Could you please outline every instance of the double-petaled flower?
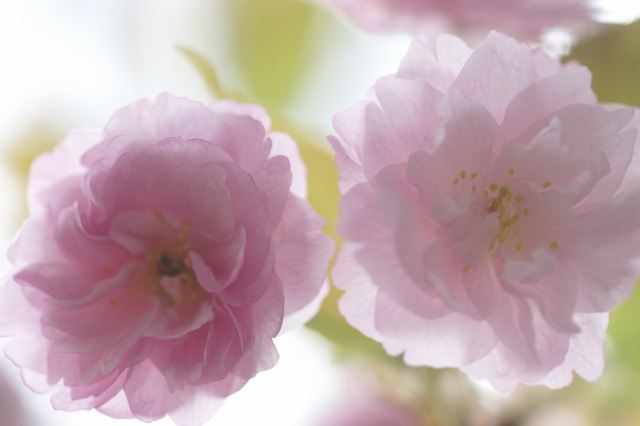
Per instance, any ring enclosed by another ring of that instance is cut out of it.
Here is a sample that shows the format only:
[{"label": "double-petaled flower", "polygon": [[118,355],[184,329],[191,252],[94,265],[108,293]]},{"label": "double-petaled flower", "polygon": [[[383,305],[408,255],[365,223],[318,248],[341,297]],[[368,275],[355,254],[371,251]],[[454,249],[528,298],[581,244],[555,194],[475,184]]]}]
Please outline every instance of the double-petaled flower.
[{"label": "double-petaled flower", "polygon": [[487,380],[500,390],[510,390],[519,382],[557,387],[569,383],[573,370],[591,381],[602,372],[602,346],[608,312],[626,297],[639,274],[640,236],[640,188],[622,190],[637,140],[637,129],[631,124],[634,108],[600,106],[590,88],[590,72],[574,64],[563,65],[541,52],[494,32],[473,52],[457,39],[442,35],[433,51],[422,42],[415,41],[396,74],[379,79],[374,88],[375,99],[358,104],[334,117],[338,138],[331,138],[341,178],[342,198],[338,228],[345,241],[333,273],[335,284],[346,291],[340,308],[350,322],[366,334],[383,343],[389,354],[403,354],[408,364],[459,368],[476,378]]},{"label": "double-petaled flower", "polygon": [[283,329],[302,324],[316,312],[333,244],[320,230],[324,223],[305,202],[306,176],[294,142],[282,133],[267,134],[269,122],[262,108],[221,101],[208,106],[163,94],[155,102],[141,101],[117,112],[101,134],[78,133],[68,136],[54,152],[39,157],[32,167],[29,186],[30,213],[9,253],[16,271],[3,287],[0,302],[0,333],[12,336],[5,352],[21,368],[26,384],[38,391],[54,390],[53,406],[67,410],[94,408],[116,417],[135,417],[149,422],[168,414],[179,424],[202,424],[215,412],[226,396],[238,390],[255,374],[273,366],[278,357],[273,340]]}]

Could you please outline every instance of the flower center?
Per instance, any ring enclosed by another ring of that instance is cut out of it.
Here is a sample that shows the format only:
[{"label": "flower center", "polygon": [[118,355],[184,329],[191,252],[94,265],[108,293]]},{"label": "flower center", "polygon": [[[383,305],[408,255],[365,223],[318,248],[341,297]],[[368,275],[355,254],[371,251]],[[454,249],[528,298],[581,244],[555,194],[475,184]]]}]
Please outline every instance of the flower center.
[{"label": "flower center", "polygon": [[498,242],[519,252],[522,248],[522,242],[517,240],[520,234],[519,223],[521,216],[529,216],[529,209],[522,207],[523,195],[519,194],[514,195],[509,185],[503,185],[498,188],[496,184],[490,184],[489,190],[493,196],[488,208],[488,213],[497,213],[499,226],[497,231],[490,242],[490,252]]},{"label": "flower center", "polygon": [[167,276],[171,277],[178,276],[188,273],[190,269],[190,261],[188,257],[182,257],[177,259],[171,258],[167,253],[162,253],[156,261],[156,270],[160,276]]},{"label": "flower center", "polygon": [[[141,294],[155,294],[170,305],[177,303],[183,300],[196,300],[202,291],[193,270],[189,252],[191,246],[187,237],[191,228],[187,221],[183,220],[171,243],[148,254],[145,259],[150,267],[150,273],[145,276],[137,275],[136,280],[141,286]],[[170,226],[167,221],[160,213],[156,212],[156,218],[162,223]]]},{"label": "flower center", "polygon": [[[517,177],[514,169],[510,166],[507,170],[507,182],[500,185],[492,182],[481,191],[478,190],[477,171],[469,172],[463,169],[455,176],[452,182],[456,193],[460,194],[465,191],[469,191],[471,197],[480,202],[480,215],[496,215],[498,220],[498,227],[488,243],[487,255],[490,256],[498,245],[508,249],[513,253],[521,252],[526,249],[530,250],[535,247],[526,247],[527,235],[523,235],[522,228],[522,222],[533,213],[527,205],[525,194],[514,191],[513,187],[517,188]],[[538,183],[542,191],[552,187],[550,180]],[[559,245],[557,241],[548,241],[547,248],[553,250],[558,249]]]}]

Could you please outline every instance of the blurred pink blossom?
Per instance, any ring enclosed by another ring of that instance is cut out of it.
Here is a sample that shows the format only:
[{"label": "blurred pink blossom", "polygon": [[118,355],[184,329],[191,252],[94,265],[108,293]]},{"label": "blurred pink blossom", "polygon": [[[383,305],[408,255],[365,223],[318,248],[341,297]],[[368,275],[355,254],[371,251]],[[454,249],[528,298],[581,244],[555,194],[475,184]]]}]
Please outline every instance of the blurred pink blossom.
[{"label": "blurred pink blossom", "polygon": [[[4,365],[0,364],[0,424],[8,426],[29,426],[37,423],[37,416],[33,415],[32,411],[24,403],[18,392],[19,381],[16,379],[11,379],[3,370]],[[6,362],[7,366],[10,363]]]},{"label": "blurred pink blossom", "polygon": [[411,404],[416,402],[411,400],[405,395],[400,396],[397,388],[403,388],[405,384],[399,374],[392,378],[396,379],[388,383],[384,383],[378,379],[373,371],[352,366],[344,371],[340,391],[335,394],[333,399],[327,402],[327,406],[312,424],[316,426],[418,426],[422,424],[419,409]]},{"label": "blurred pink blossom", "polygon": [[320,232],[323,222],[305,202],[306,176],[294,142],[283,133],[266,134],[270,122],[261,107],[221,101],[208,106],[163,94],[154,102],[142,101],[117,111],[102,133],[77,133],[69,135],[55,151],[37,158],[32,167],[29,185],[30,213],[10,251],[10,259],[17,271],[3,286],[0,301],[0,334],[12,336],[5,353],[21,368],[25,383],[35,391],[55,390],[52,400],[55,409],[72,410],[95,408],[114,417],[135,417],[147,422],[168,415],[179,425],[200,425],[212,416],[227,396],[239,390],[254,374],[272,367],[279,357],[271,340],[285,327],[299,326],[314,314],[323,295],[326,268],[334,247],[331,240]]},{"label": "blurred pink blossom", "polygon": [[485,36],[490,30],[495,29],[516,36],[531,38],[537,38],[543,31],[556,27],[562,27],[570,29],[583,29],[593,22],[594,9],[589,0],[412,0],[321,0],[334,4],[356,22],[368,30],[377,31],[408,31],[419,34],[436,35],[444,31],[452,32],[476,38]]},{"label": "blurred pink blossom", "polygon": [[609,311],[627,297],[639,273],[640,235],[640,188],[621,191],[619,186],[631,177],[628,172],[637,138],[637,129],[630,125],[635,109],[600,106],[590,88],[590,72],[575,64],[563,65],[539,51],[494,32],[474,52],[454,36],[441,36],[433,50],[415,40],[396,74],[379,79],[369,99],[335,116],[334,123],[339,138],[332,137],[343,195],[337,229],[345,240],[332,274],[336,286],[347,291],[340,301],[340,309],[354,327],[382,343],[391,355],[403,354],[407,364],[459,368],[476,379],[486,379],[500,391],[510,391],[519,382],[561,387],[572,381],[572,369],[588,380],[598,379],[603,367],[602,345]]}]

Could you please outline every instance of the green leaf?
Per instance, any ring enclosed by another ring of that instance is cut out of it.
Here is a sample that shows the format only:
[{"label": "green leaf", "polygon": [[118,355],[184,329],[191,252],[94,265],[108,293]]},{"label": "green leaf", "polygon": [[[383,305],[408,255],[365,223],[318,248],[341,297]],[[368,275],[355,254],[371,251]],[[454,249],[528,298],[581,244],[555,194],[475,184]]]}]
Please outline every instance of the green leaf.
[{"label": "green leaf", "polygon": [[575,46],[567,59],[576,60],[589,68],[593,75],[592,87],[600,102],[609,102],[640,106],[640,20],[628,25],[614,25]]},{"label": "green leaf", "polygon": [[609,335],[614,342],[615,357],[620,361],[640,372],[640,281],[638,281],[630,297],[610,313],[610,322],[608,330]]},{"label": "green leaf", "polygon": [[200,75],[204,81],[209,91],[214,98],[218,99],[227,97],[222,87],[219,82],[216,71],[208,60],[203,56],[197,52],[187,47],[178,45],[176,49],[193,65],[195,69]]},{"label": "green leaf", "polygon": [[285,104],[297,90],[305,76],[319,47],[315,42],[318,30],[317,19],[326,16],[310,3],[298,0],[227,0],[226,5],[231,22],[228,28],[228,41],[232,46],[232,58],[247,87],[250,97],[263,104]]}]

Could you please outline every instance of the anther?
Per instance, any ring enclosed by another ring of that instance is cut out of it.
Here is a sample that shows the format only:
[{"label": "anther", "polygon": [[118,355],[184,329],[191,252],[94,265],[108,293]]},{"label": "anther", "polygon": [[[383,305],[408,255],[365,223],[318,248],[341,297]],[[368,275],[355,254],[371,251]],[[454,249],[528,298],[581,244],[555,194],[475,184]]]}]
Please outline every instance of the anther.
[{"label": "anther", "polygon": [[166,224],[167,222],[166,218],[164,216],[160,211],[156,210],[154,213],[155,218],[161,223]]}]

